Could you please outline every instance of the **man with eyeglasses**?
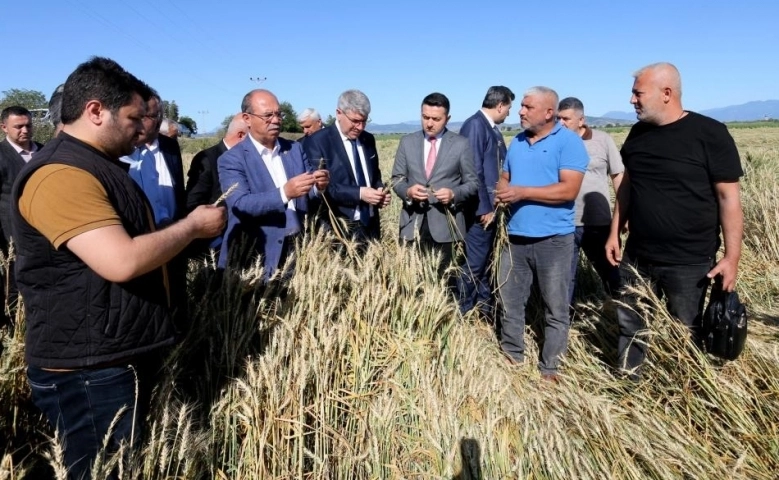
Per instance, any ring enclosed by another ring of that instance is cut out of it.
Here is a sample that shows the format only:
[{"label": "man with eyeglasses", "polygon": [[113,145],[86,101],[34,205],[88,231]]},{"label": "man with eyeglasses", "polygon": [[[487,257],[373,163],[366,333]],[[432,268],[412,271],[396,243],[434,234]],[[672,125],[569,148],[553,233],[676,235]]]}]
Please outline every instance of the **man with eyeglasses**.
[{"label": "man with eyeglasses", "polygon": [[[122,157],[121,161],[129,164],[129,174],[145,194],[151,206],[156,229],[162,229],[185,217],[187,213],[185,186],[181,153],[178,142],[160,133],[160,127],[163,121],[162,100],[158,93],[152,88],[152,95],[146,103],[146,111],[142,118],[143,132],[134,151],[130,155]],[[186,317],[186,275],[188,267],[187,252],[179,254],[168,263],[168,271],[175,318],[180,325],[184,325],[183,321]]]},{"label": "man with eyeglasses", "polygon": [[371,109],[370,101],[364,93],[358,90],[347,90],[339,96],[336,112],[336,120],[333,124],[314,133],[304,143],[307,155],[312,163],[323,161],[330,173],[330,185],[326,193],[327,204],[332,209],[329,213],[337,219],[336,225],[332,224],[326,211],[322,210],[319,220],[329,228],[336,229],[336,233],[356,240],[360,246],[365,246],[367,241],[380,239],[379,209],[386,207],[390,201],[390,195],[384,192],[376,144],[374,136],[365,131]]},{"label": "man with eyeglasses", "polygon": [[243,119],[249,127],[249,136],[218,158],[218,175],[223,192],[235,188],[226,198],[228,209],[228,223],[218,262],[220,269],[229,266],[241,267],[248,266],[257,253],[262,257],[264,282],[268,282],[285,263],[293,248],[295,239],[302,230],[310,199],[324,192],[329,182],[329,174],[325,169],[314,170],[298,142],[289,141],[279,136],[284,115],[281,111],[277,97],[269,90],[255,89],[246,94],[241,105]]}]

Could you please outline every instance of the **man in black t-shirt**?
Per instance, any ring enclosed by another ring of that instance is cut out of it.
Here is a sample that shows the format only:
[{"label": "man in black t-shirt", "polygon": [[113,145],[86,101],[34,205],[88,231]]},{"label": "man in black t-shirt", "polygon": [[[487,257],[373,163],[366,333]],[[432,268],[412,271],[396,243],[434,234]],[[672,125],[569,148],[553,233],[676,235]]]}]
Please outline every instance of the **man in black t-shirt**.
[{"label": "man in black t-shirt", "polygon": [[[693,337],[697,342],[706,292],[711,279],[718,276],[726,291],[734,291],[741,248],[743,221],[738,182],[743,173],[735,144],[725,125],[708,117],[684,110],[681,104],[681,80],[677,68],[668,63],[658,63],[643,68],[636,73],[631,97],[639,122],[633,126],[621,150],[626,171],[618,193],[606,254],[612,264],[619,264],[622,286],[635,285],[640,278],[650,283],[658,296],[667,298],[669,312],[689,328]],[[634,377],[645,356],[646,340],[635,335],[645,328],[643,321],[634,310],[620,305],[618,309],[619,335],[619,367]],[[620,246],[619,233],[628,221],[630,229],[623,256]],[[720,228],[723,234],[725,254],[717,263],[716,256],[720,243]],[[635,296],[627,294],[622,299],[628,304],[635,302]]]}]

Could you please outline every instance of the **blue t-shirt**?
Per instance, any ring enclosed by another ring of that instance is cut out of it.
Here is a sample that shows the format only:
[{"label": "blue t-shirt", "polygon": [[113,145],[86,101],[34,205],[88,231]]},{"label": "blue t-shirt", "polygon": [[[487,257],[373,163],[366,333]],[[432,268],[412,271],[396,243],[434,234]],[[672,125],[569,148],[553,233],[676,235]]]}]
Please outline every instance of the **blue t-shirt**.
[{"label": "blue t-shirt", "polygon": [[[589,162],[589,158],[582,140],[578,135],[557,123],[549,135],[531,145],[524,132],[517,135],[510,144],[503,169],[510,174],[510,185],[533,187],[545,186],[560,182],[559,170],[572,170],[585,173]],[[555,205],[546,204],[533,201],[523,200],[510,205],[510,216],[508,227],[508,234],[532,237],[544,237],[574,233],[575,200]]]}]

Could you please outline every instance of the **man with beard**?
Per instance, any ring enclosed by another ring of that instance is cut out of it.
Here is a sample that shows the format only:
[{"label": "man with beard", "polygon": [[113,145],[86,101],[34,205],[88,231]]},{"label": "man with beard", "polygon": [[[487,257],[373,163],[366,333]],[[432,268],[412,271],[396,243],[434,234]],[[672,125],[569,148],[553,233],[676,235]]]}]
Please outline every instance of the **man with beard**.
[{"label": "man with beard", "polygon": [[17,283],[25,301],[26,322],[25,355],[33,401],[61,435],[69,478],[88,478],[93,461],[107,440],[108,450],[116,449],[122,440],[138,446],[160,355],[176,341],[170,314],[170,296],[166,263],[194,239],[215,236],[224,224],[224,208],[200,207],[184,219],[157,231],[150,205],[118,157],[131,153],[143,130],[142,121],[151,89],[110,59],[96,57],[78,66],[65,82],[61,115],[64,129],[22,169],[13,190],[12,213],[13,233],[17,243]]},{"label": "man with beard", "polygon": [[557,381],[562,355],[566,352],[570,323],[568,293],[571,261],[573,250],[575,200],[580,188],[589,160],[581,138],[557,122],[558,95],[553,89],[538,86],[531,88],[524,94],[520,111],[521,126],[525,129],[510,144],[504,169],[496,191],[496,201],[508,205],[509,213],[507,228],[509,240],[500,255],[499,275],[500,295],[504,310],[501,334],[501,348],[514,362],[524,362],[525,311],[532,287],[536,283],[545,308],[543,345],[538,366],[543,379]]},{"label": "man with beard", "polygon": [[[613,265],[619,265],[622,288],[648,282],[656,295],[667,298],[669,313],[689,328],[694,342],[698,342],[706,293],[711,279],[719,276],[724,291],[734,291],[741,251],[743,220],[740,198],[739,179],[743,174],[736,145],[726,126],[718,121],[683,109],[681,101],[682,88],[679,70],[670,63],[658,63],[644,67],[635,74],[631,100],[639,121],[632,128],[621,150],[626,171],[618,193],[609,237],[606,244],[606,256]],[[619,329],[619,368],[632,379],[638,379],[648,344],[640,334],[646,329],[645,322],[634,309],[638,300],[628,287],[617,310]],[[623,253],[620,247],[620,233],[627,221],[630,232]],[[716,255],[720,245],[720,230],[724,241],[724,256],[716,262]]]}]

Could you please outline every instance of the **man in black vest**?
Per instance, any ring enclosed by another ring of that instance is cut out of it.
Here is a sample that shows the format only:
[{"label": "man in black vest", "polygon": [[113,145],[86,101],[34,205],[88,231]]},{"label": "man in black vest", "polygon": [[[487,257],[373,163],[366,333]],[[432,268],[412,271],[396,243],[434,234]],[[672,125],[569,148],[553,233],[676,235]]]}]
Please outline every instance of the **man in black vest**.
[{"label": "man in black vest", "polygon": [[142,191],[127,173],[127,165],[117,159],[131,152],[143,130],[142,121],[151,89],[110,59],[96,57],[79,66],[65,82],[61,115],[64,129],[21,170],[12,193],[12,226],[17,245],[17,283],[24,299],[27,326],[25,355],[33,400],[64,439],[64,457],[70,479],[86,477],[114,419],[108,447],[114,450],[122,440],[138,445],[159,355],[176,340],[176,332],[170,316],[170,292],[166,264],[194,239],[212,237],[224,228],[225,209],[202,206],[180,221],[156,231],[152,209]]}]

